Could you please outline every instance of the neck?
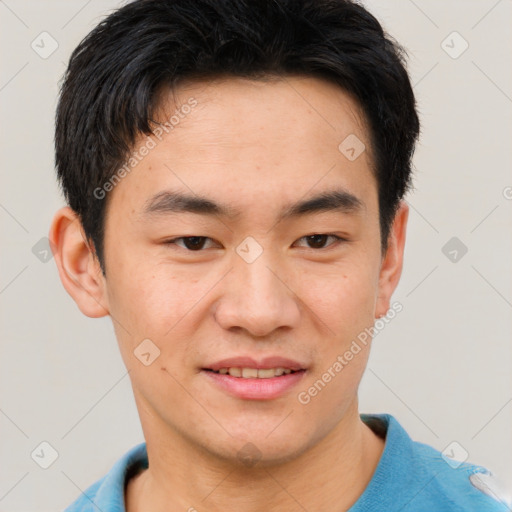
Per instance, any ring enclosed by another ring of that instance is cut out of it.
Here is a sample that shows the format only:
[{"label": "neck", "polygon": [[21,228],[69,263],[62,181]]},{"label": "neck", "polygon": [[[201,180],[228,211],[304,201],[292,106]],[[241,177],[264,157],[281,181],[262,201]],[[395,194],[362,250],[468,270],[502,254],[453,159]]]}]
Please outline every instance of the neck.
[{"label": "neck", "polygon": [[148,469],[129,481],[126,492],[127,512],[182,510],[191,512],[206,509],[212,512],[228,512],[242,510],[249,512],[265,512],[314,510],[320,512],[344,511],[349,509],[363,492],[375,471],[384,447],[384,441],[374,434],[359,418],[356,399],[341,422],[325,437],[298,456],[285,462],[245,467],[233,461],[221,460],[201,447],[193,446],[179,433],[145,428],[149,465]]}]

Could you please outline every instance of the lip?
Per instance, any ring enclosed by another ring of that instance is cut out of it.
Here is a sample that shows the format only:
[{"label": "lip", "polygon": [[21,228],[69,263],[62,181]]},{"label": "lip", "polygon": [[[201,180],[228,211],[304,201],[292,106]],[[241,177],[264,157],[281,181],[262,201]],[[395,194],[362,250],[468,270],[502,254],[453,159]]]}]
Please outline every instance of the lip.
[{"label": "lip", "polygon": [[290,369],[294,371],[305,370],[306,366],[297,361],[277,356],[270,356],[257,361],[251,357],[245,356],[238,356],[217,361],[204,367],[203,369],[217,371],[223,368],[246,368],[265,369],[283,367],[281,368]]},{"label": "lip", "polygon": [[[283,395],[300,382],[306,372],[304,369],[296,371],[292,373],[276,377],[262,379],[258,378],[251,378],[233,377],[228,374],[224,375],[204,369],[200,372],[218,387],[232,396],[240,399],[249,400],[270,400],[278,398]],[[247,368],[252,366],[243,366]]]},{"label": "lip", "polygon": [[[211,383],[230,395],[240,399],[249,400],[271,400],[281,397],[300,382],[307,370],[306,365],[295,360],[279,356],[270,356],[257,360],[249,356],[239,356],[219,360],[202,368],[201,373],[205,375]],[[251,378],[233,377],[229,374],[223,375],[216,372],[222,368],[245,368],[266,369],[279,367],[292,370],[294,372],[280,376],[262,379],[258,378]]]}]

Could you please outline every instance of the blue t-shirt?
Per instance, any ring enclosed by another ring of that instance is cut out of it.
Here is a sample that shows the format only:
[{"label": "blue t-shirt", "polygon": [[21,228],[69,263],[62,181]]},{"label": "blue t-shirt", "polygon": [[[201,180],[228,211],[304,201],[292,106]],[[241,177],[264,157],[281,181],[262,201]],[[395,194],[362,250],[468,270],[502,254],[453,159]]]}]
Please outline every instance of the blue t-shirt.
[{"label": "blue t-shirt", "polygon": [[[506,512],[510,510],[505,503],[493,498],[485,482],[491,475],[485,468],[467,463],[456,463],[428,445],[412,441],[406,432],[393,416],[385,414],[379,415],[361,414],[361,418],[376,434],[385,439],[385,445],[381,458],[370,482],[355,504],[350,508],[348,512],[449,512],[471,511],[478,512]],[[105,476],[82,494],[65,512],[125,512],[124,491],[127,482],[131,477],[149,466],[145,442],[135,447],[122,457]]]}]

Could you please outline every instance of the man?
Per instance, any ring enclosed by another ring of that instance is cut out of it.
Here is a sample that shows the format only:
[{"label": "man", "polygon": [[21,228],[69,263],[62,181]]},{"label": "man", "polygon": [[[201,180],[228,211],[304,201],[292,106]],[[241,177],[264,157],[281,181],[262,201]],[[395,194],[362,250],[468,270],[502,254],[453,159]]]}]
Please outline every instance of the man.
[{"label": "man", "polygon": [[79,497],[67,511],[222,511],[505,510],[486,490],[487,470],[470,464],[448,465],[437,450],[413,441],[390,415],[359,415],[357,393],[372,341],[360,337],[391,310],[391,297],[401,275],[408,211],[403,198],[410,185],[411,159],[419,130],[414,98],[400,48],[387,37],[374,17],[358,4],[348,1],[139,0],[120,8],[93,30],[73,53],[62,88],[56,123],[56,158],[58,175],[69,206],[57,211],[50,233],[61,280],[83,313],[91,317],[110,315],[132,384],[146,443],[129,451],[108,474]]}]

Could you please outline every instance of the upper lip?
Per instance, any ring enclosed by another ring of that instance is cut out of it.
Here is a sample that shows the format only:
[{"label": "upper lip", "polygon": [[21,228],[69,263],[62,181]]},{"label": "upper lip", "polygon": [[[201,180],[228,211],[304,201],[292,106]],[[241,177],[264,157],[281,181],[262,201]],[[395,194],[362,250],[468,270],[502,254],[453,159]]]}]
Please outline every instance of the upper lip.
[{"label": "upper lip", "polygon": [[257,360],[248,356],[239,356],[223,359],[215,362],[204,367],[206,369],[217,371],[223,368],[249,368],[262,369],[279,368],[279,367],[296,371],[305,369],[305,366],[299,362],[294,360],[278,356],[270,356]]}]

